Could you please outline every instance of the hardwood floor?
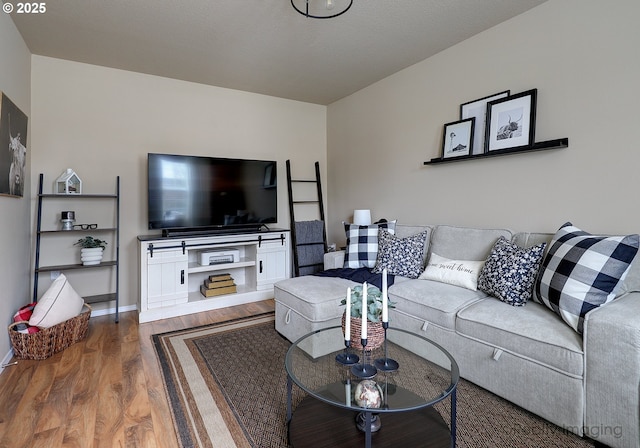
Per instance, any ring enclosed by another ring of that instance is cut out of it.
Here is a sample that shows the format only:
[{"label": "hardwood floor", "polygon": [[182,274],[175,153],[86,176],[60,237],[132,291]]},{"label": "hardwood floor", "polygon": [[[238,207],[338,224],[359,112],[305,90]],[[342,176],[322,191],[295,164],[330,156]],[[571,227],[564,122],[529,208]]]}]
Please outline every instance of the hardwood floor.
[{"label": "hardwood floor", "polygon": [[90,319],[89,331],[86,339],[43,361],[19,360],[17,365],[5,368],[0,378],[0,448],[73,447],[83,448],[100,447],[115,447],[172,448],[178,446],[151,338],[153,334],[226,320],[274,310],[274,300],[260,302],[138,325],[137,312],[122,313],[118,324],[113,323],[113,316],[102,316]]}]

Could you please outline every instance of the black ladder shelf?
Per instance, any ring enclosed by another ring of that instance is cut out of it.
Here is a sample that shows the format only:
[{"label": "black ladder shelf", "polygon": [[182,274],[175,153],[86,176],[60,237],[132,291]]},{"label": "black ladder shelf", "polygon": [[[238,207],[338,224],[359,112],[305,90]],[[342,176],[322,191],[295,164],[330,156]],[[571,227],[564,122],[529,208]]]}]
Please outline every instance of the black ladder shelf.
[{"label": "black ladder shelf", "polygon": [[[119,322],[119,232],[120,217],[119,213],[120,207],[120,177],[116,176],[116,194],[43,194],[43,174],[41,173],[39,179],[39,183],[37,207],[37,223],[35,257],[33,295],[33,302],[37,302],[38,291],[39,273],[59,271],[66,271],[82,269],[103,268],[115,268],[115,291],[83,297],[86,303],[90,304],[94,303],[115,301],[115,323]],[[41,239],[43,235],[66,234],[82,235],[89,232],[111,232],[115,238],[114,244],[115,260],[103,261],[97,265],[91,265],[73,264],[40,266]],[[103,227],[87,230],[80,229],[68,230],[42,230],[42,207],[44,199],[79,200],[114,200],[114,211],[115,227]]]},{"label": "black ladder shelf", "polygon": [[[291,173],[291,164],[289,159],[286,163],[289,206],[294,267],[294,275],[297,277],[301,275],[301,268],[303,271],[303,275],[320,271],[324,268],[323,254],[327,252],[326,231],[324,209],[319,162],[315,161],[315,179],[309,180],[293,179]],[[302,204],[317,204],[318,210],[319,221],[297,221],[295,215],[295,207]],[[294,184],[307,184],[312,183],[316,185],[317,198],[309,200],[294,200]],[[321,232],[318,232],[314,235],[310,235],[305,231],[303,236],[298,234],[304,225],[308,225],[312,228],[318,229],[321,225]]]}]

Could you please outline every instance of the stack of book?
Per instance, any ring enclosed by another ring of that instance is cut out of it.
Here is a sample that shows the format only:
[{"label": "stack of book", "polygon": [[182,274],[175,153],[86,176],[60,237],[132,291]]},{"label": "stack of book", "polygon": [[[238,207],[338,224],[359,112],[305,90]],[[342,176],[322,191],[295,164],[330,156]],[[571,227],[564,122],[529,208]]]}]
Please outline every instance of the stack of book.
[{"label": "stack of book", "polygon": [[233,278],[227,273],[210,275],[200,287],[201,294],[206,297],[210,297],[219,295],[236,293],[237,289]]}]

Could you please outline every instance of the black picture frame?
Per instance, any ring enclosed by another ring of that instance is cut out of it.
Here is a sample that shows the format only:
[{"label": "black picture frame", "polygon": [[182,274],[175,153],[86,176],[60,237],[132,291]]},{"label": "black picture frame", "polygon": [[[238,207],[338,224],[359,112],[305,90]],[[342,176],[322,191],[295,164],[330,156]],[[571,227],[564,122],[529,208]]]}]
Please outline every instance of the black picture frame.
[{"label": "black picture frame", "polygon": [[445,124],[443,130],[442,158],[452,158],[471,155],[473,152],[473,142],[475,126],[475,116],[467,119],[457,121]]},{"label": "black picture frame", "polygon": [[535,142],[536,105],[537,101],[537,89],[532,89],[505,98],[487,102],[487,121],[485,137],[485,153],[503,150],[523,149],[530,148]]},{"label": "black picture frame", "polygon": [[473,150],[473,154],[482,154],[485,150],[485,137],[487,104],[491,101],[506,98],[510,95],[510,90],[506,90],[488,96],[470,101],[460,105],[460,120],[475,117],[475,124]]}]

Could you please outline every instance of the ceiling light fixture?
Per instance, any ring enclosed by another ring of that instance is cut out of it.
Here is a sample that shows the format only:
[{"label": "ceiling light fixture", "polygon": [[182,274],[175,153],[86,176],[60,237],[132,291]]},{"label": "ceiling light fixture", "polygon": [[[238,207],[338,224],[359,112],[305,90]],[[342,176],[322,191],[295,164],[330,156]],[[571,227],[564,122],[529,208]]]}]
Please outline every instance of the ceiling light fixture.
[{"label": "ceiling light fixture", "polygon": [[291,0],[292,7],[299,13],[307,18],[326,19],[337,17],[345,13],[353,5],[353,0]]}]

